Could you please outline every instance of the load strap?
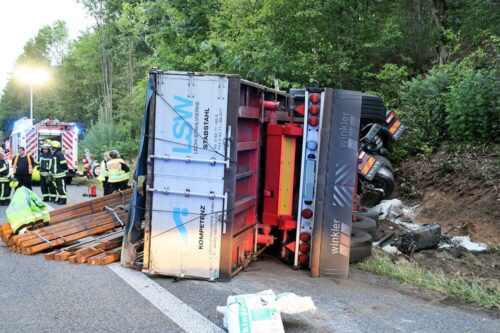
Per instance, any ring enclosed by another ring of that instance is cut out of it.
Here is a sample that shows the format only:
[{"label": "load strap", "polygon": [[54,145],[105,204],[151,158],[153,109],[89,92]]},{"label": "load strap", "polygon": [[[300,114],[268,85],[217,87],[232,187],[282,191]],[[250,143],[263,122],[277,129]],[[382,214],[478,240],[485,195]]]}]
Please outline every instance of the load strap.
[{"label": "load strap", "polygon": [[116,220],[120,223],[123,228],[125,225],[118,216],[115,210],[112,208],[108,206],[105,206],[104,208],[112,213]]}]

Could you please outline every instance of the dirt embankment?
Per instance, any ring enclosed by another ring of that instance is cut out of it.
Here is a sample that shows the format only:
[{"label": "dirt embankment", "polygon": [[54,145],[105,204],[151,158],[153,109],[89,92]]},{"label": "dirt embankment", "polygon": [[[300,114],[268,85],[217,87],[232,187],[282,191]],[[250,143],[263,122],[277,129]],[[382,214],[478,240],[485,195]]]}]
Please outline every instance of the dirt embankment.
[{"label": "dirt embankment", "polygon": [[415,219],[419,224],[435,222],[442,223],[442,233],[450,236],[465,235],[470,235],[471,240],[498,246],[500,241],[500,146],[491,146],[478,148],[462,149],[442,148],[429,156],[415,156],[404,161],[397,167],[396,176],[398,184],[397,191],[393,196],[419,205]]}]

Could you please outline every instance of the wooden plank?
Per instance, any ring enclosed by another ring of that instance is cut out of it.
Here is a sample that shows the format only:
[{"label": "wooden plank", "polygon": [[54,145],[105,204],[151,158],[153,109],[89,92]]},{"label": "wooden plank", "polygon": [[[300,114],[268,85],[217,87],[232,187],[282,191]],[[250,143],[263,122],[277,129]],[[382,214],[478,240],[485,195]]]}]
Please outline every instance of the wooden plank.
[{"label": "wooden plank", "polygon": [[74,255],[74,252],[70,251],[60,251],[60,252],[54,255],[54,260],[59,261],[65,261],[69,259],[70,257]]},{"label": "wooden plank", "polygon": [[56,233],[62,233],[66,230],[79,226],[90,220],[93,221],[97,221],[111,217],[109,213],[98,213],[88,217],[79,219],[74,221],[70,221],[53,226],[42,228],[34,231],[28,232],[22,235],[16,236],[12,241],[17,247],[24,243],[31,240],[41,240],[37,233],[44,237],[51,234]]},{"label": "wooden plank", "polygon": [[58,230],[52,232],[46,233],[42,235],[43,239],[35,235],[35,238],[24,240],[17,245],[22,249],[46,242],[46,240],[51,241],[62,237],[66,237],[75,233],[89,229],[109,223],[114,221],[114,217],[108,215],[106,216],[101,216],[98,218],[92,219],[89,221],[82,221],[80,224],[74,225],[66,229]]},{"label": "wooden plank", "polygon": [[[50,229],[41,229],[34,232],[30,232],[26,237],[16,240],[15,244],[18,246],[23,247],[29,246],[43,242],[45,241],[40,237],[36,234],[38,233],[44,238],[49,240],[53,239],[54,235],[58,237],[70,234],[76,230],[76,229],[81,230],[81,228],[86,226],[89,227],[95,224],[100,223],[111,220],[115,220],[115,216],[109,212],[105,212],[92,215],[86,218],[79,219],[79,220],[69,224],[65,225],[60,228]],[[127,216],[127,213],[123,211],[117,213],[118,218],[123,219]]]},{"label": "wooden plank", "polygon": [[44,255],[45,260],[49,261],[54,260],[55,253],[56,254],[60,252],[61,251],[53,251]]},{"label": "wooden plank", "polygon": [[108,254],[104,257],[99,259],[99,265],[107,265],[117,261],[120,259],[121,252],[117,252]]},{"label": "wooden plank", "polygon": [[76,257],[77,256],[71,255],[73,256],[69,256],[67,259],[68,262],[72,264],[77,264]]},{"label": "wooden plank", "polygon": [[108,250],[110,250],[121,246],[121,241],[110,241],[106,242],[103,242],[90,246],[84,248],[75,252],[75,254],[77,258],[77,262],[80,263],[84,263],[88,260],[87,259],[98,254],[103,253]]},{"label": "wooden plank", "polygon": [[86,237],[92,235],[100,234],[113,229],[117,226],[113,221],[111,223],[95,228],[70,235],[64,238],[65,239],[60,238],[49,242],[50,243],[44,243],[24,249],[21,253],[28,254],[35,254],[54,247]]},{"label": "wooden plank", "polygon": [[89,258],[88,257],[87,264],[94,265],[98,265],[100,258],[102,258],[106,256],[106,253],[103,253],[96,255]]}]

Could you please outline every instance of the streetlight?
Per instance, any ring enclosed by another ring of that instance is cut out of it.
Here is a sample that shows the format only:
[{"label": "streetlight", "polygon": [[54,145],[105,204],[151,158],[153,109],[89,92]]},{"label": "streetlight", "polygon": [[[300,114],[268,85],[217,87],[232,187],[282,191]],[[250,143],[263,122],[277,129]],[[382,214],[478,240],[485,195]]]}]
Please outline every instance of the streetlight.
[{"label": "streetlight", "polygon": [[20,67],[15,72],[15,76],[22,82],[30,84],[30,118],[33,123],[33,85],[36,84],[38,85],[47,82],[49,78],[49,76],[46,70],[42,68]]}]

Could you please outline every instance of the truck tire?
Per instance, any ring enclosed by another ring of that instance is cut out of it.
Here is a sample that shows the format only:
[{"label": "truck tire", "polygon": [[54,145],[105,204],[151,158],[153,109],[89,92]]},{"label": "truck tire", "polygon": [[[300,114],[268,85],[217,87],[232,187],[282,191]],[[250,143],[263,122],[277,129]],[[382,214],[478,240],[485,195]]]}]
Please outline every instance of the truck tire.
[{"label": "truck tire", "polygon": [[372,255],[372,237],[367,233],[363,231],[357,230],[353,230],[351,234],[350,256],[349,263],[355,263],[360,261]]},{"label": "truck tire", "polygon": [[384,166],[382,166],[377,173],[374,178],[371,182],[376,186],[374,187],[380,188],[384,190],[384,194],[383,199],[385,199],[389,197],[393,192],[394,188],[394,179],[393,174],[390,169]]},{"label": "truck tire", "polygon": [[367,124],[374,123],[385,123],[386,115],[387,110],[381,98],[377,96],[368,94],[363,94],[362,98],[361,111],[361,125],[363,126]]},{"label": "truck tire", "polygon": [[358,211],[354,211],[353,214],[356,216],[362,216],[370,218],[375,220],[376,222],[381,214],[379,210],[377,209],[368,209],[363,207],[362,209]]},{"label": "truck tire", "polygon": [[380,155],[374,155],[375,158],[381,162],[382,162],[383,166],[384,166],[389,169],[393,174],[394,170],[394,169],[392,164],[388,158],[384,156]]},{"label": "truck tire", "polygon": [[101,168],[99,164],[95,165],[94,165],[91,170],[91,173],[94,178],[96,178],[100,175],[101,171]]},{"label": "truck tire", "polygon": [[352,222],[352,229],[354,230],[363,231],[369,234],[374,240],[377,236],[377,223],[375,220],[365,216],[356,216],[357,220]]}]

